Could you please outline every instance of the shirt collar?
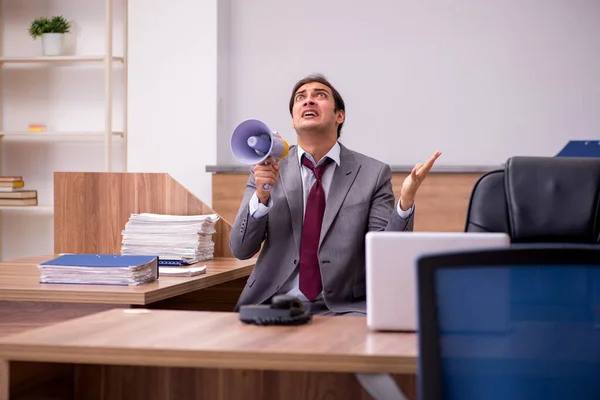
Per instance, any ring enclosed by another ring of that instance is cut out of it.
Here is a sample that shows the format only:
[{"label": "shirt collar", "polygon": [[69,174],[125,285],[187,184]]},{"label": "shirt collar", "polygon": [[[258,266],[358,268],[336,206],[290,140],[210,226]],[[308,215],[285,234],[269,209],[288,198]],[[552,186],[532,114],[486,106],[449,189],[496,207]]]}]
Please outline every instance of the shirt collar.
[{"label": "shirt collar", "polygon": [[314,164],[317,166],[323,162],[327,157],[331,158],[339,167],[340,165],[340,144],[336,141],[335,143],[326,155],[316,164],[312,156],[303,149],[302,149],[300,145],[297,146],[298,148],[297,154],[300,165],[302,161],[302,156],[306,153],[306,157]]}]

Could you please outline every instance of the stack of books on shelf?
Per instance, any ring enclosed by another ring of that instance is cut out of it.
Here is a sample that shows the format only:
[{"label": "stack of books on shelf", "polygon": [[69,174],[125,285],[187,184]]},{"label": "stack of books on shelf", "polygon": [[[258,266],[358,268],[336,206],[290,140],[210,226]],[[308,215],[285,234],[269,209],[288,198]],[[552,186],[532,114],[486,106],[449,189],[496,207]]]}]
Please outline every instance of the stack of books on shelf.
[{"label": "stack of books on shelf", "polygon": [[0,206],[35,206],[38,204],[37,199],[37,190],[32,190],[24,189],[24,179],[20,176],[0,176]]},{"label": "stack of books on shelf", "polygon": [[121,255],[151,255],[158,256],[161,275],[196,275],[205,272],[206,266],[187,267],[200,261],[211,260],[214,256],[214,246],[213,235],[216,231],[214,226],[220,217],[216,214],[183,216],[185,215],[170,215],[146,213],[131,215],[122,232],[122,240]]},{"label": "stack of books on shelf", "polygon": [[154,281],[158,278],[158,258],[154,256],[130,256],[103,254],[67,254],[46,262],[39,264],[41,275],[40,282],[52,284],[82,284],[115,285],[135,286]]}]

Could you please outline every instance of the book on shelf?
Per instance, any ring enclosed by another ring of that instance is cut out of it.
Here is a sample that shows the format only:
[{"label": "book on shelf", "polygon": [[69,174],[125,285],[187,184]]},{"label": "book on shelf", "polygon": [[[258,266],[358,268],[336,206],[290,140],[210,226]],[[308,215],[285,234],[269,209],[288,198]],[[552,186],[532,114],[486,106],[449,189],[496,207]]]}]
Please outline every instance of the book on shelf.
[{"label": "book on shelf", "polygon": [[37,202],[38,202],[37,198],[2,198],[2,196],[0,196],[0,206],[37,206]]},{"label": "book on shelf", "polygon": [[22,180],[18,181],[0,181],[0,187],[7,188],[20,188],[24,187],[24,181]]},{"label": "book on shelf", "polygon": [[44,132],[47,130],[45,124],[30,124],[28,127],[28,131],[31,132]]},{"label": "book on shelf", "polygon": [[211,260],[214,256],[214,242],[212,237],[215,232],[215,224],[220,218],[217,214],[199,215],[172,215],[145,213],[131,215],[122,232],[122,239],[121,254],[138,255],[156,255],[159,259],[159,265],[169,266],[178,266],[194,264],[200,261]]},{"label": "book on shelf", "polygon": [[38,206],[37,194],[37,190],[28,189],[24,189],[24,181],[22,176],[5,176],[0,176],[0,206]]},{"label": "book on shelf", "polygon": [[38,265],[41,275],[40,282],[54,284],[85,284],[131,286],[139,285],[155,281],[159,278],[158,258],[154,256],[139,256],[104,254],[65,254]]},{"label": "book on shelf", "polygon": [[23,177],[21,176],[10,176],[0,175],[0,182],[19,182],[23,181]]},{"label": "book on shelf", "polygon": [[37,190],[16,189],[9,192],[4,192],[0,191],[0,199],[36,199],[37,197]]}]

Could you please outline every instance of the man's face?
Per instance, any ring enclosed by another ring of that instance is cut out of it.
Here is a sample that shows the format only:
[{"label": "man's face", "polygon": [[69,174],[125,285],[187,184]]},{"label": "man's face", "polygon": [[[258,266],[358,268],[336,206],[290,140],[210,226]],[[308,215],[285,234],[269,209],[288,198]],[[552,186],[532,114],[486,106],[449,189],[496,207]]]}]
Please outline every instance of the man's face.
[{"label": "man's face", "polygon": [[293,127],[297,130],[326,129],[328,128],[337,130],[337,126],[344,121],[344,112],[339,110],[335,113],[335,102],[330,88],[318,82],[312,82],[301,86],[296,92],[294,96],[294,103],[292,111]]}]

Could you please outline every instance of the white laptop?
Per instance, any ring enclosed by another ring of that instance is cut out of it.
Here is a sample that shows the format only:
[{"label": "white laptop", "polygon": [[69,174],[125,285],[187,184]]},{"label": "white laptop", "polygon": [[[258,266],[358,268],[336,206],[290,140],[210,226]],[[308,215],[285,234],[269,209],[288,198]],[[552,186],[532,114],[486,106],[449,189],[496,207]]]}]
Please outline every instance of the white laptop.
[{"label": "white laptop", "polygon": [[366,236],[366,267],[367,325],[371,330],[394,331],[406,331],[413,332],[417,330],[417,301],[416,260],[422,254],[504,247],[510,246],[510,237],[504,233],[446,232],[369,232]]}]

